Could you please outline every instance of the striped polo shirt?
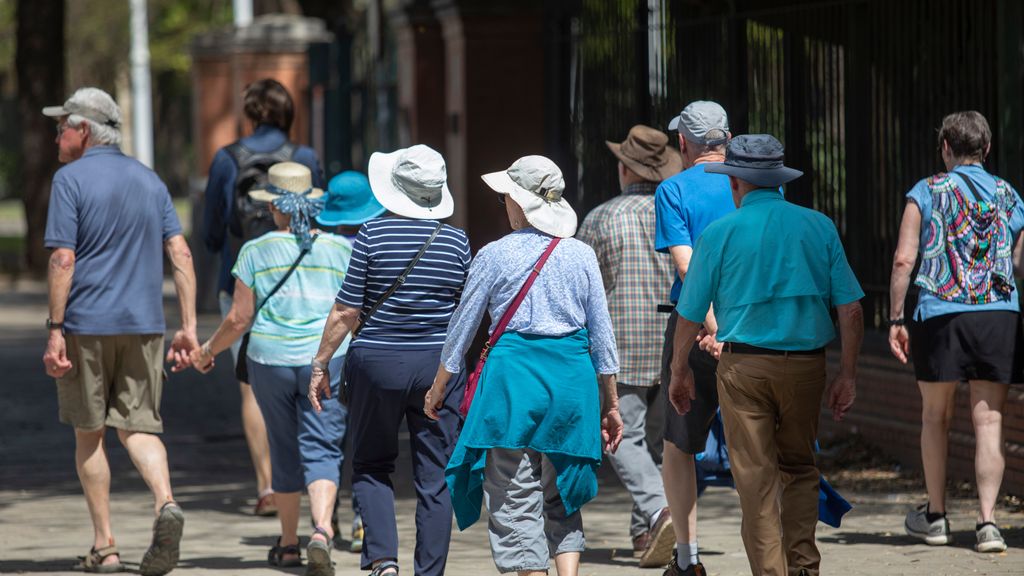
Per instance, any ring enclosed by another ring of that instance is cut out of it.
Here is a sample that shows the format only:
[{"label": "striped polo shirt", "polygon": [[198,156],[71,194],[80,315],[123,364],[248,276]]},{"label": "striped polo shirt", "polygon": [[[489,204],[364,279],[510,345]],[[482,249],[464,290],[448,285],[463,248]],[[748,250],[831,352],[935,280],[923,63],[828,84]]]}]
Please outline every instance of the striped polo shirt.
[{"label": "striped polo shirt", "polygon": [[[445,224],[434,241],[402,285],[365,324],[357,339],[352,342],[352,347],[371,347],[395,349],[439,349],[444,345],[448,325],[461,296],[471,257],[469,242],[463,230]],[[351,261],[343,285],[336,298],[337,303],[361,309],[364,316],[395,281],[427,240],[437,225],[435,220],[415,220],[392,216],[368,221],[361,228],[355,240]]]}]

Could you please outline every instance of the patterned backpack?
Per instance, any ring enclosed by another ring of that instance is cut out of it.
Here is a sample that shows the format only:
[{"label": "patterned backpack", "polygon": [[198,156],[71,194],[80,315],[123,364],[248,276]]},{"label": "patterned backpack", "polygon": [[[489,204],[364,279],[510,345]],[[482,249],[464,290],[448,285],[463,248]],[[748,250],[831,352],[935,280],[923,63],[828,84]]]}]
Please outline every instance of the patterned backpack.
[{"label": "patterned backpack", "polygon": [[949,174],[939,174],[926,179],[932,199],[931,215],[927,223],[921,265],[915,283],[945,301],[970,304],[982,304],[1009,300],[1014,287],[1012,256],[1013,245],[1009,221],[1017,203],[1017,196],[1009,185],[1002,179],[995,177],[996,191],[992,201],[983,201],[971,179],[964,174],[960,174],[970,191],[970,199],[966,196]]}]

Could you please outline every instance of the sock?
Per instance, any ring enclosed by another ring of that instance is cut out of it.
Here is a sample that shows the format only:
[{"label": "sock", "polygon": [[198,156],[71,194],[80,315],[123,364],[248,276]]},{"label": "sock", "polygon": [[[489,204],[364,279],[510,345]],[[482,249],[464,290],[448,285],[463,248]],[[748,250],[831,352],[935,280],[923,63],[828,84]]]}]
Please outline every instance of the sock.
[{"label": "sock", "polygon": [[657,512],[650,517],[649,524],[649,528],[654,528],[654,527],[664,511],[663,509]]},{"label": "sock", "polygon": [[[997,525],[993,522],[989,521],[990,522],[986,522],[976,523],[976,531],[980,530],[986,525],[990,525],[995,526]],[[112,545],[112,540],[111,543]]]},{"label": "sock", "polygon": [[939,513],[932,513],[930,510],[930,506],[926,504],[926,519],[929,524],[947,516],[945,512]]},{"label": "sock", "polygon": [[684,569],[690,565],[695,565],[699,563],[698,546],[697,541],[693,541],[687,544],[676,543],[677,559],[677,563],[680,568]]}]

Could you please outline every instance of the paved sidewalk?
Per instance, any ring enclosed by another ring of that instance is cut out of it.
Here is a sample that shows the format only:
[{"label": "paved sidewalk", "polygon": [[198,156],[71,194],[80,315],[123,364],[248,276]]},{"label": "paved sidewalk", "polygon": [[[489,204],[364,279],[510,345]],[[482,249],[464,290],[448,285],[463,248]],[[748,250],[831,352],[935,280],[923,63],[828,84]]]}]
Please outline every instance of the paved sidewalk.
[{"label": "paved sidewalk", "polygon": [[[40,320],[46,317],[45,300],[37,285],[12,290],[0,288],[0,457],[0,573],[73,574],[74,559],[88,550],[92,537],[86,508],[74,473],[72,432],[58,423],[54,385],[42,372],[40,360],[45,339]],[[239,423],[236,386],[231,381],[227,362],[220,362],[214,375],[172,375],[165,392],[163,409],[175,492],[187,515],[180,568],[173,574],[301,574],[301,569],[270,569],[265,554],[277,535],[277,520],[250,516],[255,497],[252,475]],[[856,506],[839,530],[819,525],[818,537],[825,574],[862,575],[917,574],[922,575],[959,574],[1024,575],[1024,514],[1001,514],[1000,523],[1012,549],[999,555],[974,554],[972,501],[956,500],[951,505],[955,545],[934,549],[902,535],[903,513],[923,497],[923,492],[882,494],[843,492]],[[631,556],[627,530],[630,508],[628,496],[606,466],[602,473],[600,495],[583,510],[589,550],[583,554],[582,576],[661,575],[661,570],[640,570]],[[149,542],[152,518],[150,496],[112,433],[108,438],[113,471],[113,517],[118,546],[130,568],[135,568]],[[700,542],[709,575],[750,574],[739,536],[740,518],[737,498],[732,490],[710,489],[701,500]],[[484,521],[463,533],[454,532],[447,573],[455,576],[496,573],[489,552]],[[408,457],[403,454],[396,476],[402,572],[411,576],[414,503]],[[334,554],[339,576],[359,573],[357,556],[337,549]],[[203,315],[199,335],[210,335],[217,318]],[[343,527],[350,519],[350,513],[342,513]]]}]

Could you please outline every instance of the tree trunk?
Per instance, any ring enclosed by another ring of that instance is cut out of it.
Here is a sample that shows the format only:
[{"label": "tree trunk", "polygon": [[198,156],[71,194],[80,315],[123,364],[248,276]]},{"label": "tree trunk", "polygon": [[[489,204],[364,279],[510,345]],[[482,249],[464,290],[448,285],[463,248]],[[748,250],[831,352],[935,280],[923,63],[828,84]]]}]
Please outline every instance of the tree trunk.
[{"label": "tree trunk", "polygon": [[43,242],[52,175],[59,166],[53,120],[42,115],[41,110],[44,106],[62,103],[66,97],[64,82],[65,68],[64,45],[64,0],[18,0],[16,22],[16,68],[21,140],[21,191],[25,208],[26,230],[26,261],[30,272],[44,274],[48,255]]}]

